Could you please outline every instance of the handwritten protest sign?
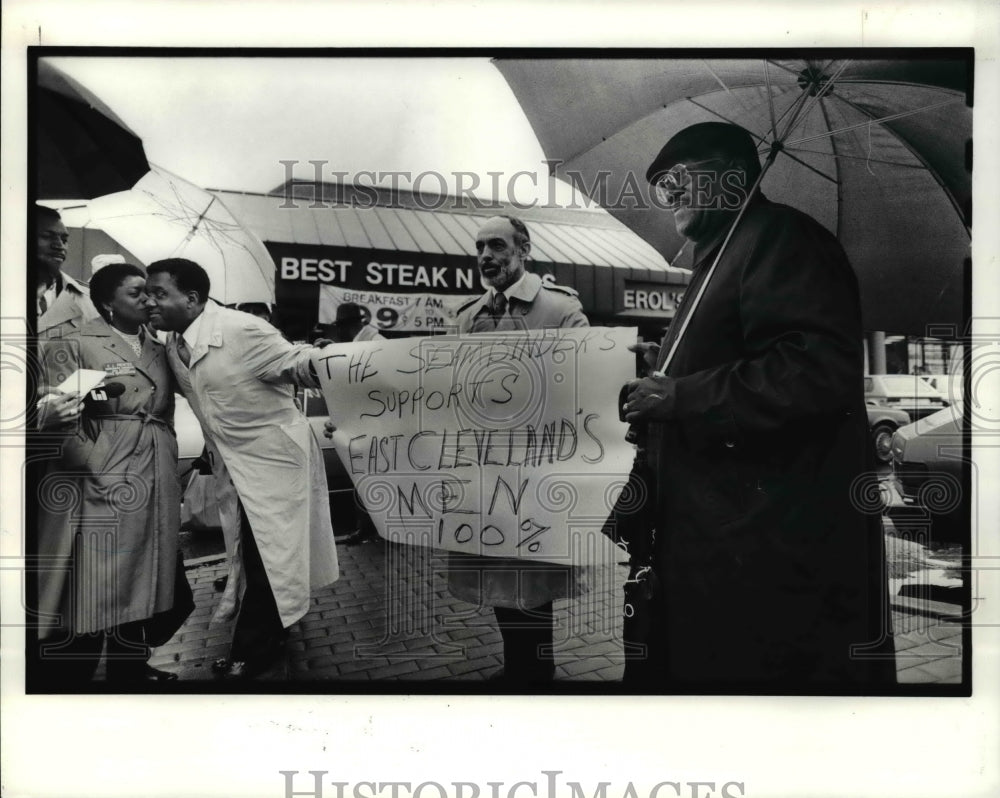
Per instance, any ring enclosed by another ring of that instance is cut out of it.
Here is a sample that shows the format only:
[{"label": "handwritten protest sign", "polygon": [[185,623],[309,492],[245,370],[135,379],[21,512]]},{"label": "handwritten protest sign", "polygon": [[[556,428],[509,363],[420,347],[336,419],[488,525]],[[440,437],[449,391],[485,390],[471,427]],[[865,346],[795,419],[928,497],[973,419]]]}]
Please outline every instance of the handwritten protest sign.
[{"label": "handwritten protest sign", "polygon": [[332,421],[336,426],[333,443],[379,533],[388,539],[460,552],[556,562],[595,562],[606,557],[607,542],[599,533],[630,470],[635,451],[624,440],[626,426],[618,419],[617,402],[620,387],[634,376],[634,356],[626,348],[637,339],[635,328],[577,328],[451,336],[332,345],[313,355]]}]

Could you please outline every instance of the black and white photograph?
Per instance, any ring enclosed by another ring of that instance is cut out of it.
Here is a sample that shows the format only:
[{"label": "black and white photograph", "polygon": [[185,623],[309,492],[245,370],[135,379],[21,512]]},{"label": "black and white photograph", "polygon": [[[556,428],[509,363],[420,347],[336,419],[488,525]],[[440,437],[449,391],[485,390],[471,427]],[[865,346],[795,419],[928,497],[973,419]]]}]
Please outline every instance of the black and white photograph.
[{"label": "black and white photograph", "polygon": [[[892,38],[888,22],[881,38],[699,40],[696,33],[637,41],[428,38],[427,44],[371,33],[337,42],[148,37],[4,34],[4,64],[18,67],[15,97],[5,76],[4,118],[18,118],[17,159],[5,148],[3,281],[4,739],[28,731],[4,756],[10,795],[459,795],[753,795],[936,794],[950,780],[966,795],[989,794],[998,774],[978,746],[996,734],[995,506],[997,412],[995,284],[996,96],[996,37]],[[73,740],[102,712],[120,713],[120,723],[96,722],[139,753],[123,766],[94,736],[62,774],[46,773],[45,739]],[[959,766],[940,762],[955,730],[968,725]],[[202,782],[156,782],[194,759]],[[859,775],[840,772],[829,745],[854,753]],[[532,751],[499,767],[488,756],[514,744]],[[778,774],[779,749],[799,764]]]}]

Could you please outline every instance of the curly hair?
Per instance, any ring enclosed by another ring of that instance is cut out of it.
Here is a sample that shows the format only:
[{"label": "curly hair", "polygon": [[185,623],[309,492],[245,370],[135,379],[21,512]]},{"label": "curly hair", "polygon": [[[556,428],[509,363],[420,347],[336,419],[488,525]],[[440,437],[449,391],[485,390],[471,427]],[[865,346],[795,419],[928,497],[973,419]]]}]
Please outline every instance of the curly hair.
[{"label": "curly hair", "polygon": [[117,290],[129,276],[138,276],[145,279],[147,274],[138,266],[128,263],[110,263],[94,273],[89,282],[90,297],[96,309],[105,321],[110,321],[109,313],[104,308],[105,303],[111,303]]}]

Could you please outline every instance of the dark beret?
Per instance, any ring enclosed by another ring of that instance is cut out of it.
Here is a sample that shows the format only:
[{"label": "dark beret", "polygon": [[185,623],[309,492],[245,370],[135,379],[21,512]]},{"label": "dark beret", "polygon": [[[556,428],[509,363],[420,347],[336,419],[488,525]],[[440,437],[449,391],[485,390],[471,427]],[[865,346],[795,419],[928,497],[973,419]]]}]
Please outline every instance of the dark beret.
[{"label": "dark beret", "polygon": [[706,122],[690,126],[680,131],[669,139],[647,170],[646,177],[648,182],[653,183],[666,172],[682,160],[696,160],[718,155],[738,157],[750,163],[759,163],[757,148],[752,134],[740,126],[719,122]]}]

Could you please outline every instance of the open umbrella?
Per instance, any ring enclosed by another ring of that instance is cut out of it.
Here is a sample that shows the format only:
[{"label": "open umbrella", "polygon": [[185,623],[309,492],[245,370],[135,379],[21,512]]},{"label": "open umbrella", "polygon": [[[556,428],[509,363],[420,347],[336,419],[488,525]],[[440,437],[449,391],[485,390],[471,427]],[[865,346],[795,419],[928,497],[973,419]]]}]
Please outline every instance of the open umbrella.
[{"label": "open umbrella", "polygon": [[513,89],[557,175],[575,183],[658,249],[674,266],[684,266],[690,256],[668,213],[658,208],[643,174],[668,137],[688,126],[703,121],[732,121],[757,136],[762,157],[777,148],[776,157],[761,187],[765,196],[804,210],[837,234],[860,278],[865,328],[896,333],[927,334],[929,325],[953,325],[963,331],[968,315],[964,294],[970,240],[971,176],[967,165],[971,155],[970,62],[950,56],[911,60],[607,59],[499,59],[494,62]]},{"label": "open umbrella", "polygon": [[34,141],[36,145],[36,199],[86,199],[131,188],[149,169],[141,140],[95,95],[47,61],[41,59],[38,63],[38,80],[35,94]]},{"label": "open umbrella", "polygon": [[211,282],[211,298],[222,304],[249,302],[274,302],[275,265],[270,255],[258,237],[237,219],[216,196],[158,167],[154,167],[130,190],[99,197],[82,206],[65,207],[61,210],[66,227],[102,230],[147,265],[154,261],[174,257],[185,258],[196,262],[208,271]]}]

